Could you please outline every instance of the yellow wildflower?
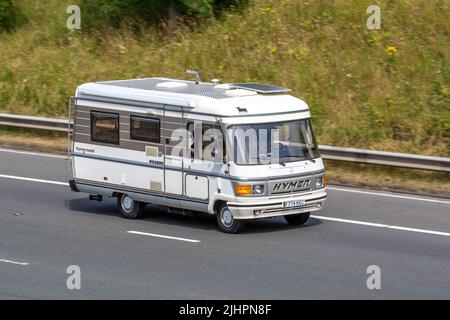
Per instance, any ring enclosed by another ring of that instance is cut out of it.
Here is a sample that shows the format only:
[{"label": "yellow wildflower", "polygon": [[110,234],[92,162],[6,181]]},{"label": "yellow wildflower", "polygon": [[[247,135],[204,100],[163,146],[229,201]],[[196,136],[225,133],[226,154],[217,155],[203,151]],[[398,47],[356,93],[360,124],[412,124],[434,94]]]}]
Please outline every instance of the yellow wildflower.
[{"label": "yellow wildflower", "polygon": [[386,52],[389,56],[396,55],[397,53],[397,48],[394,46],[388,46],[385,50]]}]

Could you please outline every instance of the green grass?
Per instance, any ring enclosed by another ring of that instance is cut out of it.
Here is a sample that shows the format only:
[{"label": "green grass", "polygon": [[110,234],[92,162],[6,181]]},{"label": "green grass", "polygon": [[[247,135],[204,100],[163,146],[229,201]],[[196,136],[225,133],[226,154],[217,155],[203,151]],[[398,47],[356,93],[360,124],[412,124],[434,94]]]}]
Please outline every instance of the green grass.
[{"label": "green grass", "polygon": [[[331,1],[269,0],[251,1],[242,11],[231,11],[219,19],[210,19],[193,28],[180,28],[175,32],[162,31],[149,27],[138,36],[127,27],[116,30],[100,25],[93,30],[82,27],[81,31],[70,32],[65,28],[66,8],[74,1],[52,0],[18,0],[17,5],[26,21],[13,32],[0,34],[0,112],[65,117],[68,97],[73,94],[78,84],[91,81],[131,78],[139,76],[161,76],[185,78],[184,68],[201,69],[204,80],[219,78],[224,82],[258,81],[271,83],[292,88],[295,95],[305,100],[310,106],[319,143],[332,145],[446,156],[450,156],[450,2],[446,0],[421,0],[377,1],[381,8],[382,30],[367,30],[366,25],[366,8],[374,1]],[[396,54],[389,55],[386,49],[391,46],[396,48]]]}]

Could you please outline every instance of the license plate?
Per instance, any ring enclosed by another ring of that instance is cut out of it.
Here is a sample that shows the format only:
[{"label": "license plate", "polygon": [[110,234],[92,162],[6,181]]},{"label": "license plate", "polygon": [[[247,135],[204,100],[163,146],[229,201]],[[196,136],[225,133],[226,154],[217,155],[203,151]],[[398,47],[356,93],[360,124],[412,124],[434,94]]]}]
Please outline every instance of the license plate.
[{"label": "license plate", "polygon": [[286,208],[301,206],[305,204],[305,200],[289,200],[291,201],[287,201],[283,202],[283,207]]}]

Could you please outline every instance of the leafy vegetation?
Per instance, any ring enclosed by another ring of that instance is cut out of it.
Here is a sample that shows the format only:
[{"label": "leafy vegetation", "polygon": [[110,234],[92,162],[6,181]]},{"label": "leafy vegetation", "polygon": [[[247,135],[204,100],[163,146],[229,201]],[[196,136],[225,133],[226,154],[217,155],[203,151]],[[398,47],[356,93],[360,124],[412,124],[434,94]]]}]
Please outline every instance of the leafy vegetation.
[{"label": "leafy vegetation", "polygon": [[[446,156],[450,156],[450,2],[445,0],[421,0],[377,1],[381,8],[381,30],[367,30],[366,25],[368,1],[331,1],[271,0],[249,1],[247,5],[225,11],[219,16],[209,13],[203,16],[203,10],[181,13],[184,19],[174,28],[163,23],[144,25],[136,33],[135,24],[127,19],[135,15],[120,7],[103,7],[103,14],[109,15],[109,10],[125,17],[119,25],[112,25],[109,21],[93,16],[82,6],[82,25],[80,31],[70,31],[66,29],[67,7],[74,1],[56,0],[16,0],[15,5],[26,17],[27,22],[9,33],[0,33],[0,112],[64,117],[67,112],[67,100],[78,84],[91,81],[131,78],[139,76],[160,76],[185,78],[184,68],[201,69],[204,80],[219,78],[224,82],[257,81],[286,86],[293,89],[293,94],[305,100],[310,106],[319,143],[332,145]],[[135,19],[146,19],[144,14]],[[212,1],[199,1],[206,4]]]},{"label": "leafy vegetation", "polygon": [[142,26],[146,26],[151,25],[161,27],[161,22],[177,23],[181,19],[191,18],[204,19],[214,16],[218,16],[226,8],[242,5],[246,1],[242,0],[229,0],[225,1],[221,0],[83,0],[82,7],[87,14],[88,23],[89,27],[95,28],[95,25],[105,28],[105,24],[118,28],[125,23],[134,22],[134,27],[138,29]]},{"label": "leafy vegetation", "polygon": [[8,31],[13,29],[16,23],[16,16],[17,14],[14,6],[13,5],[11,0],[0,0],[0,31]]}]

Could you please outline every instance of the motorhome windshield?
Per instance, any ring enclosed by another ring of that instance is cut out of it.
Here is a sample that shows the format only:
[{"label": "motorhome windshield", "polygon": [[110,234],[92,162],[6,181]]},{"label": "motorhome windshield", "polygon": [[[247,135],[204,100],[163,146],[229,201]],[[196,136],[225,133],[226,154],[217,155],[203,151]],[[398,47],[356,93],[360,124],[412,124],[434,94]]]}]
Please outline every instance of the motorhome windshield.
[{"label": "motorhome windshield", "polygon": [[233,160],[236,164],[242,165],[283,163],[306,160],[310,160],[320,157],[310,121],[309,119],[298,120],[281,122],[258,124],[232,125],[228,130],[229,138],[232,142],[233,153],[232,151]]}]

